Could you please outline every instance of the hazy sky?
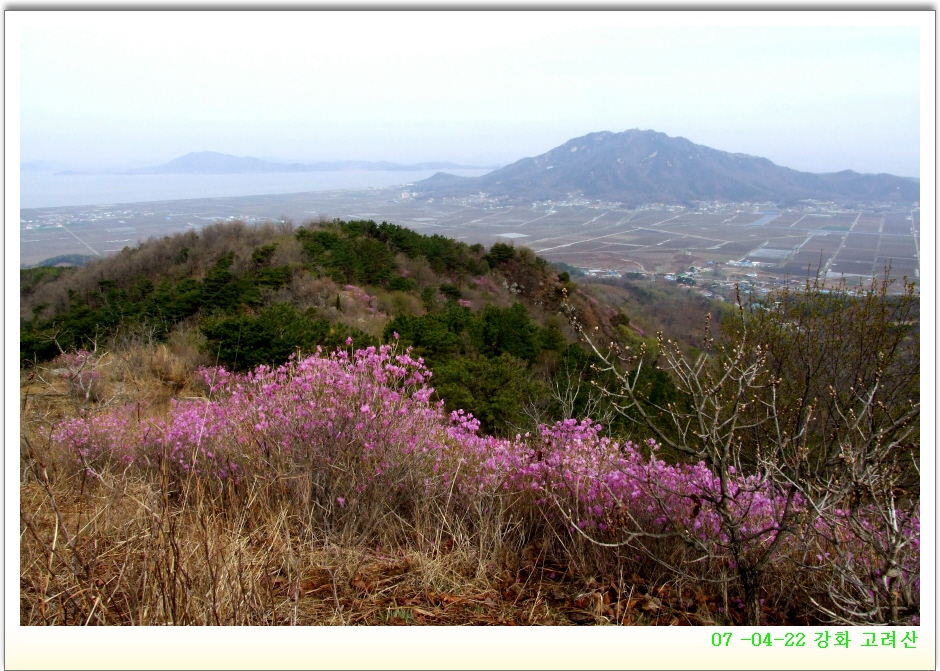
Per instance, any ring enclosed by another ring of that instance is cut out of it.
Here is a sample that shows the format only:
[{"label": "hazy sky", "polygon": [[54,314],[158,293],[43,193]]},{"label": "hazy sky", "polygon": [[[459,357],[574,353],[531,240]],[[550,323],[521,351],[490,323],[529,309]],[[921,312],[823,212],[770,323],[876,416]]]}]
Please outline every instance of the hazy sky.
[{"label": "hazy sky", "polygon": [[[348,159],[406,161],[447,160],[487,165],[507,163],[547,151],[573,137],[600,130],[652,129],[724,150],[765,156],[779,164],[810,171],[854,170],[912,175],[919,174],[920,32],[885,16],[876,27],[785,26],[797,16],[722,14],[647,15],[626,13],[237,13],[78,13],[22,14],[20,77],[21,160],[53,160],[89,164],[152,164],[200,150],[304,161]],[[828,14],[811,14],[800,20],[822,21]],[[837,16],[837,22],[852,23],[857,15]]]}]

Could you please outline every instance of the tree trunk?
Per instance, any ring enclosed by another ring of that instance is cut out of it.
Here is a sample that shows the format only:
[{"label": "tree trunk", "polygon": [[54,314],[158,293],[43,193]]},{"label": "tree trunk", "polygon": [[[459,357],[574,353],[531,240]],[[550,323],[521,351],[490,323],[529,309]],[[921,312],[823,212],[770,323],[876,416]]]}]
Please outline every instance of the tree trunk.
[{"label": "tree trunk", "polygon": [[761,623],[761,610],[759,586],[759,571],[753,567],[739,563],[738,566],[739,575],[744,592],[745,608],[745,624],[749,626],[759,626]]}]

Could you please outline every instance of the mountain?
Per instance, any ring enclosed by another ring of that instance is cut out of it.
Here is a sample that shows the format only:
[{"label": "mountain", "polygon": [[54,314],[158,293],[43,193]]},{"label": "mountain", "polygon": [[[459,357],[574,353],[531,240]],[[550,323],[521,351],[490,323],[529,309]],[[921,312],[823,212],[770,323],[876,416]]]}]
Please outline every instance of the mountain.
[{"label": "mountain", "polygon": [[503,168],[479,177],[462,177],[441,173],[414,184],[414,190],[424,195],[461,197],[481,192],[512,202],[530,202],[534,200],[561,200],[578,196],[590,199],[617,201],[629,206],[656,202],[688,204],[697,200],[756,201],[792,202],[803,199],[836,200],[891,200],[912,202],[919,200],[919,181],[886,174],[861,174],[850,170],[821,174],[802,172],[776,165],[765,158],[725,152],[653,131],[635,129],[619,133],[599,132],[579,137],[534,158],[525,158]]},{"label": "mountain", "polygon": [[53,161],[41,160],[34,160],[30,161],[25,161],[21,162],[20,167],[21,172],[44,172],[54,170],[57,164]]},{"label": "mountain", "polygon": [[478,166],[465,166],[448,162],[429,162],[406,165],[388,162],[348,161],[322,162],[310,164],[273,162],[251,157],[241,157],[209,151],[190,153],[163,164],[157,166],[126,171],[120,174],[232,174],[255,173],[309,172],[324,171],[357,170],[406,171],[473,168]]},{"label": "mountain", "polygon": [[293,172],[302,171],[304,166],[298,163],[290,164],[284,164],[267,161],[252,157],[241,157],[209,151],[203,152],[193,152],[158,166],[127,171],[131,174],[189,174],[196,173],[219,174],[248,173],[283,172]]}]

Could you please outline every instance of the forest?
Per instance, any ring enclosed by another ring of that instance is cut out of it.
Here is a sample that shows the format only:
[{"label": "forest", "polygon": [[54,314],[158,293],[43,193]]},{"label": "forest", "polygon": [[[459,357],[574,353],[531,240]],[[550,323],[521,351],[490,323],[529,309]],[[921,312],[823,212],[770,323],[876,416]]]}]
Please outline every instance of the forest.
[{"label": "forest", "polygon": [[21,624],[686,624],[697,625],[918,624],[920,615],[919,296],[913,283],[884,280],[856,286],[807,276],[804,287],[723,303],[637,278],[597,285],[512,244],[472,245],[385,222],[324,220],[251,226],[236,222],[145,242],[86,265],[22,268],[20,284],[21,474]]}]

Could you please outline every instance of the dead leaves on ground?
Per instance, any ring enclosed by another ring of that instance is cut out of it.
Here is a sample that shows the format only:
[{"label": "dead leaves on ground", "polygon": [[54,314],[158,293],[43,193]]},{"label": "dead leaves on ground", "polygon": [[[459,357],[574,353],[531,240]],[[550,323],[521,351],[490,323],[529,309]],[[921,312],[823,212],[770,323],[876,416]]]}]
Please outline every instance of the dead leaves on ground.
[{"label": "dead leaves on ground", "polygon": [[409,557],[381,557],[365,561],[345,575],[324,567],[308,570],[302,577],[293,579],[280,575],[273,577],[271,587],[284,597],[305,602],[317,612],[340,611],[346,624],[429,625],[500,625],[507,626],[540,624],[613,625],[652,625],[681,626],[714,624],[719,600],[695,586],[652,585],[639,576],[599,582],[595,579],[579,580],[570,577],[565,567],[542,561],[511,564],[494,571],[488,589],[460,593],[419,588],[420,572]]},{"label": "dead leaves on ground", "polygon": [[682,626],[714,624],[714,615],[719,609],[716,597],[708,595],[695,586],[685,586],[678,588],[670,583],[655,587],[634,574],[630,579],[600,584],[574,598],[567,614],[569,619],[576,624],[647,625]]},{"label": "dead leaves on ground", "polygon": [[410,571],[413,566],[408,556],[397,560],[374,562],[360,571],[355,572],[349,582],[350,586],[360,592],[370,593],[397,581],[402,576]]}]

